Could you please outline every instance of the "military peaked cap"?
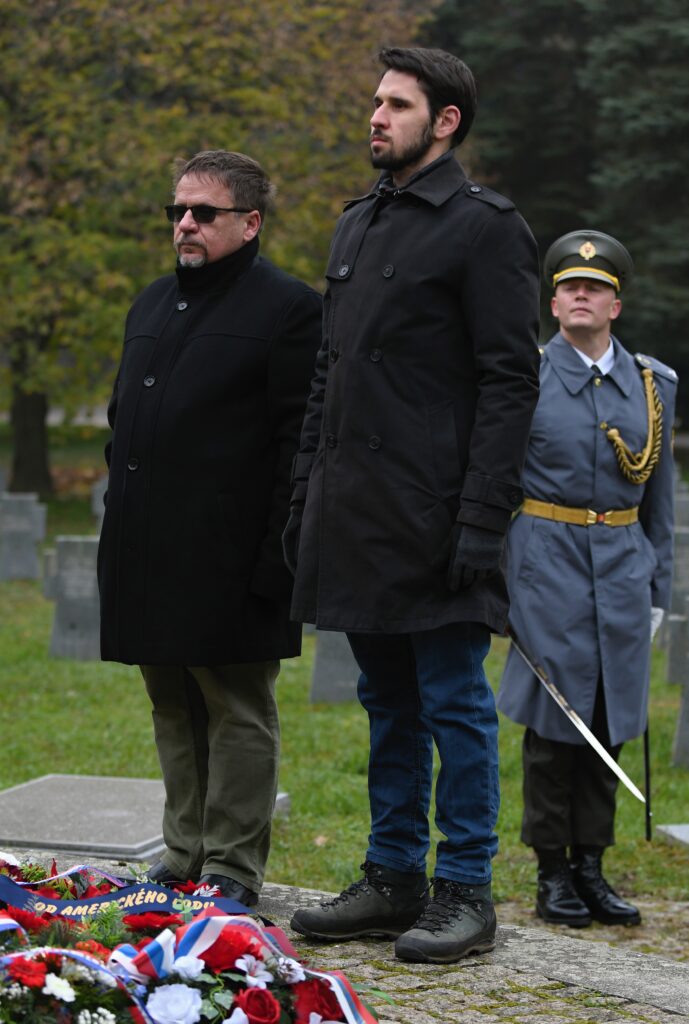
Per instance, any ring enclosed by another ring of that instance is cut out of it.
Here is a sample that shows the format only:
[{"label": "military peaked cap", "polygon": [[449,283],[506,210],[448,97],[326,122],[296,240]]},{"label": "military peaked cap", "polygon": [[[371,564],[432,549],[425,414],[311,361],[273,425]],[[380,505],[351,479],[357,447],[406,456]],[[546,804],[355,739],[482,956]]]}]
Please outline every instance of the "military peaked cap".
[{"label": "military peaked cap", "polygon": [[611,285],[619,292],[630,282],[633,275],[633,262],[626,248],[612,236],[593,230],[579,230],[565,234],[552,243],[547,252],[544,263],[544,273],[547,282],[555,288],[561,281],[578,277],[595,279]]}]

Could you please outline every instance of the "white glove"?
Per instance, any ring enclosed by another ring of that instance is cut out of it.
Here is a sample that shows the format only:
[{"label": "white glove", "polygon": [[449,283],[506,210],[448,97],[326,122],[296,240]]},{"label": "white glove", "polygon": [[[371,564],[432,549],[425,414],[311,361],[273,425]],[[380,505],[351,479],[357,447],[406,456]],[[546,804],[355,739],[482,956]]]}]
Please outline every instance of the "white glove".
[{"label": "white glove", "polygon": [[651,607],[650,634],[651,643],[652,642],[658,629],[662,623],[664,616],[664,609]]}]

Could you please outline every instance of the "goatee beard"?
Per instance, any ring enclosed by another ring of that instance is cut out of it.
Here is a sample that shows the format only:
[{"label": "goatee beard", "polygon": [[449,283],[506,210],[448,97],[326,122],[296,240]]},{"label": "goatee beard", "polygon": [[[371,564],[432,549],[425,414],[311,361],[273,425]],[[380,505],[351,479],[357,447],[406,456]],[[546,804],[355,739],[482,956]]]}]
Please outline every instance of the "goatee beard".
[{"label": "goatee beard", "polygon": [[429,121],[419,137],[408,145],[406,149],[396,153],[391,145],[387,151],[375,154],[371,150],[371,163],[374,168],[388,170],[392,172],[398,172],[421,161],[427,154],[433,142],[433,128]]}]

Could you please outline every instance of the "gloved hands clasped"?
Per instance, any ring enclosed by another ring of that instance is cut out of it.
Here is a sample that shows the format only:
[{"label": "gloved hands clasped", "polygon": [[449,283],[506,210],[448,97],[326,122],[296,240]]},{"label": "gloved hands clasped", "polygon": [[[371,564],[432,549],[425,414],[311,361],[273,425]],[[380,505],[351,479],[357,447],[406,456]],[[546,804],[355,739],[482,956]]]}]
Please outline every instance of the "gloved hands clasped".
[{"label": "gloved hands clasped", "polygon": [[282,547],[285,564],[293,576],[296,574],[297,559],[300,539],[301,526],[307,490],[307,483],[300,483],[295,486],[290,504],[290,515],[282,535]]},{"label": "gloved hands clasped", "polygon": [[505,539],[503,534],[469,524],[455,523],[451,537],[450,559],[448,568],[447,581],[448,588],[453,592],[470,587],[475,583],[483,580],[499,570]]}]

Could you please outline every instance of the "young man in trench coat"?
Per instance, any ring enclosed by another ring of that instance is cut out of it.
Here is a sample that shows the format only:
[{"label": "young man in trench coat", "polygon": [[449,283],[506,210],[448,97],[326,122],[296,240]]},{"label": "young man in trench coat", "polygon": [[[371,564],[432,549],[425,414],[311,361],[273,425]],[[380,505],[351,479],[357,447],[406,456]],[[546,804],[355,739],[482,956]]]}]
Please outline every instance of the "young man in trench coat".
[{"label": "young man in trench coat", "polygon": [[[374,934],[397,937],[396,955],[409,960],[447,962],[494,947],[495,917],[491,896],[491,860],[498,846],[494,830],[499,804],[496,707],[482,668],[491,630],[502,631],[506,623],[507,597],[501,566],[504,536],[512,512],[521,502],[520,476],[538,384],[538,268],[534,237],[509,200],[467,179],[451,150],[467,135],[475,112],[473,75],[462,61],[442,51],[396,48],[380,52],[384,72],[375,96],[370,141],[372,164],[383,173],[370,193],[349,203],[337,226],[327,268],[323,341],[293,473],[292,513],[284,539],[286,558],[296,569],[292,617],[346,633],[361,671],[358,695],[369,716],[371,832],[362,877],[333,901],[295,914],[291,927],[308,936],[339,940]],[[434,742],[442,760],[436,795],[436,822],[444,836],[437,849],[432,900],[426,877]]]},{"label": "young man in trench coat", "polygon": [[176,272],[153,282],[136,300],[127,318],[123,355],[108,412],[113,442],[108,446],[109,484],[99,551],[102,658],[140,665],[152,704],[155,736],[166,792],[163,828],[166,850],[148,875],[155,882],[194,879],[203,895],[218,895],[254,906],[263,881],[277,786],[280,735],[274,688],[281,658],[299,654],[301,629],[288,619],[292,580],[282,560],[281,534],[289,512],[290,474],[320,337],[322,303],[319,294],[259,256],[259,231],[274,191],[263,169],[246,155],[219,150],[199,153],[176,172],[174,203],[167,207],[177,259]]},{"label": "young man in trench coat", "polygon": [[[526,499],[508,534],[508,587],[511,601],[510,620],[518,639],[615,759],[624,742],[641,734],[646,727],[652,634],[670,603],[673,538],[673,463],[671,445],[677,377],[673,370],[647,355],[631,356],[610,331],[621,310],[620,293],[632,277],[632,259],[617,239],[597,231],[573,231],[554,242],[545,258],[545,277],[554,290],[551,309],[561,328],[543,350],[540,397],[533,422],[523,481]],[[509,651],[497,704],[508,717],[527,726],[523,742],[524,784],[523,841],[537,850],[538,866],[537,913],[546,921],[582,928],[594,919],[610,925],[639,924],[639,910],[616,894],[601,874],[602,851],[613,843],[617,777],[579,734],[514,649]]]}]

